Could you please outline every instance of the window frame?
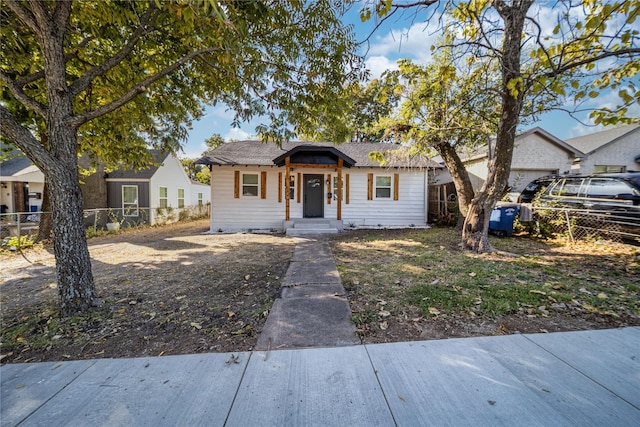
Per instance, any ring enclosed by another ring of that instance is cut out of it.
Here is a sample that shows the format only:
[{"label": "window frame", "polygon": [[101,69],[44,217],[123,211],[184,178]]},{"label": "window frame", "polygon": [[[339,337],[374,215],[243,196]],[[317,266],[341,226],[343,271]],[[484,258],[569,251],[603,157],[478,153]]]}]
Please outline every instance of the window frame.
[{"label": "window frame", "polygon": [[[138,185],[131,185],[123,184],[121,188],[121,192],[122,200],[121,199],[123,217],[139,217],[139,189]],[[135,188],[135,202],[125,202],[125,189],[129,188]],[[131,213],[130,209],[132,205],[135,205],[135,209],[132,211],[136,213]]]},{"label": "window frame", "polygon": [[[332,188],[333,200],[336,201],[338,200],[338,176],[334,176],[333,178],[332,176]],[[341,182],[342,186],[342,199],[344,202],[345,196],[345,179],[343,175]]]},{"label": "window frame", "polygon": [[[158,207],[161,208],[165,209],[169,207],[168,200],[168,187],[164,186],[160,186],[159,189],[159,200]],[[162,193],[163,188],[165,190],[166,194],[163,198]],[[163,200],[164,202],[164,207],[163,204]]]},{"label": "window frame", "polygon": [[[242,197],[246,197],[253,198],[253,197],[260,198],[260,172],[242,172],[240,179],[240,193]],[[251,183],[245,183],[245,176],[255,176],[256,182],[255,184]],[[255,188],[255,194],[246,193],[244,188]]]},{"label": "window frame", "polygon": [[198,192],[197,195],[198,202],[198,206],[203,206],[203,194],[202,192]]},{"label": "window frame", "polygon": [[[374,194],[374,199],[387,200],[393,200],[393,175],[374,175],[374,186],[373,190]],[[378,178],[389,178],[389,185],[378,185]],[[377,190],[388,190],[388,196],[380,196]]]},{"label": "window frame", "polygon": [[[177,188],[177,207],[180,209],[185,207],[185,189],[183,188]],[[181,194],[182,192],[182,196],[181,198]]]}]

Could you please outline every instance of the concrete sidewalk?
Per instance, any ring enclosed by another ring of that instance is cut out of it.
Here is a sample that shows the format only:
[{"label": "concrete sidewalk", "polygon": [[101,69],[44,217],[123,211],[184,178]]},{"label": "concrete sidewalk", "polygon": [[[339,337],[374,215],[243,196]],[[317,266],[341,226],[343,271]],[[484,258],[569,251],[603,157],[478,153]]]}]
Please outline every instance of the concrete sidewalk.
[{"label": "concrete sidewalk", "polygon": [[474,338],[323,348],[207,354],[128,359],[110,359],[6,365],[1,367],[1,426],[196,426],[300,426],[393,426],[437,425],[470,426],[594,425],[623,426],[640,426],[640,326],[623,329]]}]

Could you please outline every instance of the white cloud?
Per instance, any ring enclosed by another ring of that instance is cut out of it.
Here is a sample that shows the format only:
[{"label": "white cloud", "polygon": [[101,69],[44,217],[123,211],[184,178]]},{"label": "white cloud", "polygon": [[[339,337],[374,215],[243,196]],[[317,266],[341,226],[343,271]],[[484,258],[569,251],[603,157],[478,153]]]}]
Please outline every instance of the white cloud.
[{"label": "white cloud", "polygon": [[431,46],[436,44],[436,42],[441,33],[438,29],[438,25],[436,19],[428,23],[417,23],[408,28],[403,28],[393,29],[382,36],[377,36],[369,49],[368,56],[382,56],[389,57],[391,62],[399,58],[408,57],[418,63],[423,64],[429,62],[431,55]]},{"label": "white cloud", "polygon": [[226,141],[233,140],[244,140],[253,139],[254,135],[249,133],[245,131],[240,128],[231,128],[223,137]]},{"label": "white cloud", "polygon": [[396,62],[384,56],[369,56],[365,62],[367,68],[370,72],[370,78],[372,79],[379,78],[384,71],[391,70],[395,70],[399,68]]}]

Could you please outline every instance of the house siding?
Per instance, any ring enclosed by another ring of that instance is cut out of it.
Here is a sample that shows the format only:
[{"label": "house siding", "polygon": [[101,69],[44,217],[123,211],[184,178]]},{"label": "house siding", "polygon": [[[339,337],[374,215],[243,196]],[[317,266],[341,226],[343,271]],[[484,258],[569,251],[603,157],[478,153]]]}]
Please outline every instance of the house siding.
[{"label": "house siding", "polygon": [[[242,166],[213,166],[211,176],[211,231],[238,231],[252,229],[282,230],[286,212],[286,194],[283,188],[279,190],[279,184],[285,186],[285,169],[276,167]],[[342,218],[344,223],[359,225],[406,226],[424,224],[426,220],[426,209],[425,194],[427,171],[386,170],[378,168],[351,168],[343,170],[343,181],[349,174],[349,204],[346,203],[346,188],[343,195]],[[394,177],[396,173],[399,181],[397,199],[393,197],[394,185],[392,181],[391,198],[367,200],[367,181],[369,173]],[[290,199],[290,219],[303,218],[304,194],[298,199],[302,178],[306,174],[323,174],[325,181],[330,175],[332,180],[338,173],[334,170],[296,168],[291,174],[295,179],[294,199]],[[250,173],[258,175],[260,184],[257,196],[234,195],[235,181],[235,171],[241,174]],[[333,198],[327,203],[327,186],[323,185],[324,218],[337,219],[337,201]],[[266,188],[262,186],[261,178],[263,171],[266,175]],[[267,191],[262,198],[263,187]]]},{"label": "house siding", "polygon": [[640,154],[640,128],[615,141],[615,143],[603,146],[588,154],[586,158],[580,161],[580,173],[586,174],[590,173],[594,173],[596,166],[601,166],[605,165],[610,166],[617,165],[624,166],[627,172],[636,171],[640,170],[640,165],[633,159]]},{"label": "house siding", "polygon": [[149,182],[131,181],[118,181],[116,182],[108,182],[107,187],[108,207],[114,209],[122,209],[122,187],[125,185],[138,186],[138,205],[139,209],[150,208],[149,199]]}]

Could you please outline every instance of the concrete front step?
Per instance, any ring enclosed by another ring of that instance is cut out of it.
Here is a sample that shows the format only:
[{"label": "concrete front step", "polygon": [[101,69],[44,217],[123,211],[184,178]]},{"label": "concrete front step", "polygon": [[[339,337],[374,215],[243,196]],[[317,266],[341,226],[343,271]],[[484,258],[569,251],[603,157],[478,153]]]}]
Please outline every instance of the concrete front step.
[{"label": "concrete front step", "polygon": [[302,219],[298,219],[287,221],[285,222],[284,227],[286,230],[286,235],[291,236],[313,235],[320,234],[334,234],[338,233],[341,227],[342,223],[341,221],[319,218],[306,218]]},{"label": "concrete front step", "polygon": [[298,236],[307,235],[328,234],[338,234],[338,229],[331,227],[307,227],[303,228],[291,227],[292,228],[287,228],[286,233],[287,236]]}]

